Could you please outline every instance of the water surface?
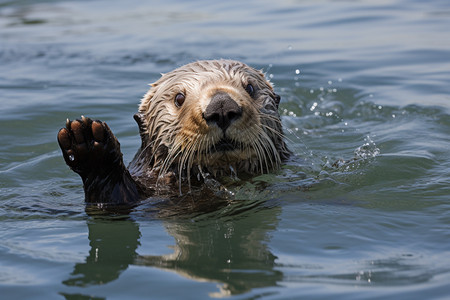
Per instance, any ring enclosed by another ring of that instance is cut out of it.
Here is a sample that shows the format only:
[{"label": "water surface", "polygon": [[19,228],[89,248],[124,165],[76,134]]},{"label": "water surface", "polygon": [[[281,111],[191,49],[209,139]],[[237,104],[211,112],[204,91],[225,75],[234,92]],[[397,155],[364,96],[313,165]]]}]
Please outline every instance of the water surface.
[{"label": "water surface", "polygon": [[[229,1],[218,3],[207,1],[95,1],[0,1],[0,137],[0,290],[2,297],[14,299],[165,299],[170,298],[199,299],[215,297],[282,299],[315,298],[352,299],[370,298],[443,299],[450,295],[450,198],[450,33],[450,5],[445,1],[330,1]],[[120,140],[125,161],[129,162],[141,143],[132,116],[149,85],[163,73],[196,59],[235,58],[264,71],[282,97],[280,109],[289,146],[296,155],[279,172],[240,182],[234,186],[236,200],[207,213],[162,217],[144,205],[127,216],[87,216],[80,178],[65,166],[56,142],[56,134],[67,118],[78,118],[81,114],[106,121]]]}]

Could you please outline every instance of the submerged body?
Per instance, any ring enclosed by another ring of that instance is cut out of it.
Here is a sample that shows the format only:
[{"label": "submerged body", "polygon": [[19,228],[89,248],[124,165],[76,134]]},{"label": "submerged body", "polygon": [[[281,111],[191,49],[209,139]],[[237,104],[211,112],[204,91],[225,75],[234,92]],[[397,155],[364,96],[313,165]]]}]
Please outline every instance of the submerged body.
[{"label": "submerged body", "polygon": [[280,99],[262,73],[240,62],[229,60],[212,60],[191,63],[165,74],[153,84],[141,102],[138,113],[134,116],[139,126],[142,145],[127,169],[124,165],[118,142],[106,123],[83,117],[79,120],[67,121],[66,127],[61,129],[58,134],[58,141],[67,164],[82,177],[87,203],[96,203],[131,204],[154,195],[171,195],[190,190],[192,182],[209,176],[216,177],[234,172],[238,174],[259,174],[269,172],[280,167],[281,162],[289,157],[290,153],[284,141],[278,107]]}]

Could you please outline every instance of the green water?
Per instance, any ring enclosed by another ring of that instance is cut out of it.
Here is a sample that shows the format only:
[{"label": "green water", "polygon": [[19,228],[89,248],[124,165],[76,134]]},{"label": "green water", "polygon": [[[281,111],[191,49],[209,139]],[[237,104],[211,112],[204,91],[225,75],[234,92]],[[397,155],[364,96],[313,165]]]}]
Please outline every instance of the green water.
[{"label": "green water", "polygon": [[[8,299],[201,299],[216,297],[243,299],[443,299],[450,297],[450,63],[450,5],[445,1],[396,0],[392,1],[226,1],[96,1],[0,1],[0,298]],[[207,213],[163,215],[147,202],[126,216],[87,216],[81,180],[65,165],[56,142],[56,133],[66,120],[85,115],[107,122],[120,141],[125,161],[130,162],[140,144],[137,127],[132,117],[149,84],[163,73],[196,59],[235,58],[264,71],[282,97],[280,109],[289,146],[296,155],[278,172],[235,183],[236,200]]]}]

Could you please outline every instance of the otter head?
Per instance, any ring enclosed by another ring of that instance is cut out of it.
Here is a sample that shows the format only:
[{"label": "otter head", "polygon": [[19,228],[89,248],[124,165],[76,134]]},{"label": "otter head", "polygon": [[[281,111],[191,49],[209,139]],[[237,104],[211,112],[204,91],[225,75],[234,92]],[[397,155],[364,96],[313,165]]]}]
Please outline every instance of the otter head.
[{"label": "otter head", "polygon": [[289,152],[284,141],[278,107],[281,98],[274,93],[272,86],[265,78],[264,74],[240,62],[228,60],[217,60],[215,61],[200,61],[188,64],[163,75],[159,80],[152,84],[150,89],[141,102],[137,119],[141,130],[142,144],[141,150],[147,159],[148,167],[162,176],[169,172],[190,178],[192,170],[218,175],[232,172],[254,174],[267,172],[280,166],[281,160],[288,158]]}]

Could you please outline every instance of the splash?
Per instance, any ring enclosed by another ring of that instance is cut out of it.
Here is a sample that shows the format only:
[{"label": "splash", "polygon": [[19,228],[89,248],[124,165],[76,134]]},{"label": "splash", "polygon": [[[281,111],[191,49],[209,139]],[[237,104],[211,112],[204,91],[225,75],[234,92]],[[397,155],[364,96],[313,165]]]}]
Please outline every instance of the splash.
[{"label": "splash", "polygon": [[366,136],[365,140],[364,138],[365,143],[354,151],[355,157],[356,158],[360,158],[365,160],[368,159],[373,158],[379,155],[380,154],[380,150],[376,145],[374,141],[369,137],[371,136]]},{"label": "splash", "polygon": [[332,168],[344,169],[344,171],[349,171],[353,169],[357,169],[361,164],[361,163],[366,162],[374,158],[380,154],[380,149],[376,145],[374,141],[369,137],[371,136],[366,136],[364,140],[365,142],[364,144],[356,148],[354,152],[354,156],[352,159],[346,160],[341,159],[332,164]]},{"label": "splash", "polygon": [[211,174],[204,172],[200,166],[198,166],[199,172],[199,177],[200,175],[203,179],[205,186],[209,189],[217,196],[224,199],[229,199],[234,197],[236,195],[231,191],[229,190],[223,185],[218,181],[211,176]]}]

